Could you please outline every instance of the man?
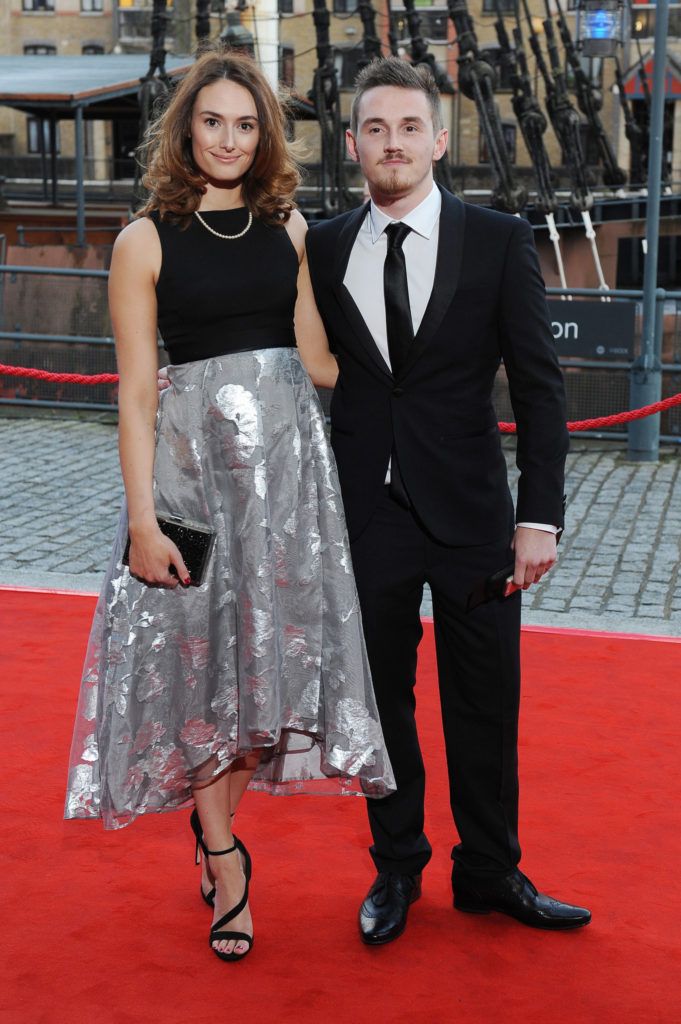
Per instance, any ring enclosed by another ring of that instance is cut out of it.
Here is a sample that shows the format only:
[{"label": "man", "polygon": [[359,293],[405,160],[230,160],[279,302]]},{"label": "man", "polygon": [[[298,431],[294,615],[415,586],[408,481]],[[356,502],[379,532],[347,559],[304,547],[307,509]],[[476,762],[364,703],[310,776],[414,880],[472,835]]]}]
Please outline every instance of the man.
[{"label": "man", "polygon": [[[588,924],[590,912],[542,896],[518,869],[517,727],[519,699],[520,593],[466,611],[466,596],[478,581],[514,561],[514,582],[525,587],[539,580],[556,560],[556,535],[562,527],[563,472],[568,444],[562,379],[554,351],[531,229],[522,220],[464,203],[433,185],[432,165],[447,148],[437,89],[429,72],[392,58],[370,64],[360,75],[346,143],[368,181],[371,203],[313,228],[308,235],[308,254],[315,296],[341,371],[331,404],[332,442],[338,463],[370,661],[382,725],[399,787],[394,796],[368,803],[377,877],[360,911],[361,938],[368,944],[388,943],[403,932],[410,904],[420,895],[421,873],[432,853],[424,830],[424,771],[414,718],[414,690],[422,591],[427,581],[432,593],[439,680],[452,807],[461,842],[452,851],[454,906],[468,912],[502,911],[527,924],[551,929]],[[503,357],[517,423],[518,501],[515,517],[491,398],[494,378]]]}]

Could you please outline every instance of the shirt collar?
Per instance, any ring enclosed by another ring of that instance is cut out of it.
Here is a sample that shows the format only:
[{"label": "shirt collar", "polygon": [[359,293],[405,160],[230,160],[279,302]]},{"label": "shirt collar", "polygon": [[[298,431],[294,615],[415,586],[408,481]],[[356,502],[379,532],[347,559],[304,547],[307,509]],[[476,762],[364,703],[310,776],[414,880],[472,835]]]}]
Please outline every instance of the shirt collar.
[{"label": "shirt collar", "polygon": [[[432,188],[428,196],[416,207],[400,220],[418,234],[429,239],[439,218],[441,207],[441,193],[434,182]],[[371,201],[368,219],[372,238],[372,243],[376,243],[389,224],[395,221],[395,218],[378,207]]]}]

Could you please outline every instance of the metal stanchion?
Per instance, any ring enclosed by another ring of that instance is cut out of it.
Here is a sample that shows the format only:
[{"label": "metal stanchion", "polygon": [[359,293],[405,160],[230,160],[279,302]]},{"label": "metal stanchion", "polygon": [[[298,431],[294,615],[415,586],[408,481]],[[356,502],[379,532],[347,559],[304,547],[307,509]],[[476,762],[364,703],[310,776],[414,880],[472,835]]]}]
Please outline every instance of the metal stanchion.
[{"label": "metal stanchion", "polygon": [[75,112],[75,135],[76,179],[76,205],[77,245],[84,246],[86,241],[85,232],[85,193],[84,178],[85,174],[84,141],[84,129],[83,106],[77,106]]},{"label": "metal stanchion", "polygon": [[[661,193],[667,35],[668,29],[669,0],[657,0],[654,51],[654,62],[648,166],[648,194],[646,224],[647,251],[645,255],[643,297],[643,324],[641,352],[631,367],[630,408],[638,408],[660,401],[662,380],[661,349],[664,292],[657,289],[660,198]],[[628,434],[628,458],[633,461],[657,461],[659,454],[660,416],[656,415],[630,424]]]}]

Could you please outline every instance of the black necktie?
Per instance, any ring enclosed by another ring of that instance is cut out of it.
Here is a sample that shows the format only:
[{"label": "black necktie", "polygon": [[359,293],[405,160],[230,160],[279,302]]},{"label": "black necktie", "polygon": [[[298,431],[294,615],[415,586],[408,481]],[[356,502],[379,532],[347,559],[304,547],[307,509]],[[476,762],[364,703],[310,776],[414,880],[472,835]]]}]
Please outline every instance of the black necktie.
[{"label": "black necktie", "polygon": [[[384,290],[388,347],[393,377],[397,379],[403,366],[414,337],[408,290],[408,285],[405,258],[402,245],[411,228],[402,223],[390,223],[386,229],[388,247],[384,267]],[[410,508],[411,504],[404,484],[398,462],[396,450],[394,444],[391,455],[391,464],[389,490],[393,499],[404,508]]]},{"label": "black necktie", "polygon": [[404,364],[410,346],[414,338],[409,298],[405,256],[401,245],[412,229],[403,223],[390,223],[385,231],[387,237],[388,247],[384,265],[384,289],[388,348],[393,376],[397,379]]}]

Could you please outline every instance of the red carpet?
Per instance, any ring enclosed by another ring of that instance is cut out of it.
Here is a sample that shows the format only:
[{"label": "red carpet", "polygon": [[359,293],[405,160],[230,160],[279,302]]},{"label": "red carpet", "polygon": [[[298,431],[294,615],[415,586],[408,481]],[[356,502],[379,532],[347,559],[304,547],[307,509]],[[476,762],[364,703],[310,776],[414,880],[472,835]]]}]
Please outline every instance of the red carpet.
[{"label": "red carpet", "polygon": [[452,911],[448,885],[451,836],[435,690],[431,627],[427,627],[420,665],[420,726],[429,765],[428,831],[436,851],[405,936],[385,949],[367,950],[358,942],[354,915],[372,876],[362,800],[326,798],[278,798],[247,794],[238,828],[254,854],[253,906],[256,946],[245,964],[222,964],[208,950],[209,911],[200,903],[186,813],[151,816],[118,833],[105,833],[97,823],[61,822],[65,772],[78,680],[94,599],[89,597],[0,590],[1,730],[4,769],[2,829],[3,951],[0,984],[0,1020],[5,1024],[138,1024],[142,1022],[228,1024],[270,1019],[285,1024],[439,1024],[445,1022],[524,1024],[676,1024],[681,1020],[679,743],[681,643],[528,630],[524,634],[524,688],[521,753],[521,827],[525,871],[547,891],[593,908],[592,926],[566,935],[532,931],[500,915],[473,917]]}]

